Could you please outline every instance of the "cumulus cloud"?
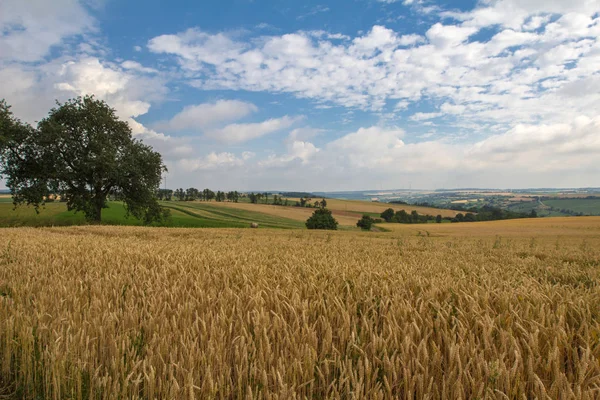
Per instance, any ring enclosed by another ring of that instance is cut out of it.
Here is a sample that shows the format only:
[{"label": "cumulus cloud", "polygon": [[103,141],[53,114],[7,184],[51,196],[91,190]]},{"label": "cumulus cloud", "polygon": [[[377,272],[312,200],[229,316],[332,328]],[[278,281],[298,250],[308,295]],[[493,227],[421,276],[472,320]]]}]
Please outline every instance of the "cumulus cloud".
[{"label": "cumulus cloud", "polygon": [[[270,155],[265,158],[258,157],[244,161],[238,156],[222,156],[230,171],[229,184],[242,186],[256,184],[246,171],[260,178],[263,185],[285,189],[293,177],[295,185],[308,190],[346,190],[373,187],[375,182],[387,188],[402,188],[412,182],[413,187],[428,188],[435,187],[464,187],[466,182],[485,187],[527,187],[534,177],[539,186],[583,185],[600,172],[596,157],[600,149],[600,118],[577,117],[571,124],[545,124],[519,125],[509,130],[469,144],[460,144],[448,142],[442,139],[407,143],[404,139],[407,134],[401,129],[376,126],[358,129],[328,143],[319,149],[310,142],[297,141],[289,143],[284,153]],[[208,175],[203,175],[203,180],[213,180],[218,186],[217,180]],[[302,167],[302,174],[289,174]],[[213,156],[215,165],[219,164]]]},{"label": "cumulus cloud", "polygon": [[280,118],[274,118],[258,123],[253,123],[231,124],[219,129],[207,131],[205,135],[220,142],[230,144],[236,144],[241,143],[283,130],[290,127],[303,117],[295,117],[285,116]]},{"label": "cumulus cloud", "polygon": [[169,131],[176,131],[191,130],[200,131],[213,126],[226,122],[235,121],[259,110],[253,103],[234,100],[219,100],[213,103],[207,103],[187,106],[180,112],[168,121],[160,122],[154,125],[158,129]]},{"label": "cumulus cloud", "polygon": [[[461,114],[461,124],[498,125],[494,130],[506,128],[515,122],[532,123],[542,120],[555,122],[581,114],[591,116],[596,112],[589,106],[600,101],[600,93],[587,92],[584,101],[562,102],[560,91],[594,75],[600,65],[600,6],[598,2],[574,1],[569,4],[559,1],[544,2],[532,0],[527,2],[505,1],[486,2],[472,11],[463,13],[443,13],[444,22],[435,23],[427,29],[425,36],[413,34],[401,34],[383,26],[375,26],[369,31],[350,40],[337,40],[322,34],[318,35],[300,31],[279,36],[266,36],[253,41],[243,41],[223,33],[211,34],[192,29],[178,34],[160,36],[149,41],[149,48],[156,53],[171,54],[190,75],[189,84],[200,89],[243,90],[293,94],[297,97],[313,99],[319,107],[328,107],[332,104],[365,110],[382,111],[392,103],[400,106],[395,111],[401,111],[418,102],[431,103],[436,109],[424,113],[431,116],[450,117]],[[490,28],[491,35],[477,36],[481,29]],[[447,126],[459,127],[453,119],[446,119]],[[219,43],[220,51],[214,52],[215,43]],[[422,115],[417,113],[413,118],[416,122]],[[515,23],[509,16],[519,15]],[[552,19],[547,16],[566,13]]]},{"label": "cumulus cloud", "polygon": [[177,162],[177,167],[182,169],[187,172],[202,171],[209,171],[217,169],[229,168],[243,165],[244,161],[248,159],[248,153],[241,157],[238,157],[232,153],[226,152],[218,153],[212,152],[204,157],[190,159],[186,158],[182,159]]},{"label": "cumulus cloud", "polygon": [[306,141],[311,139],[323,133],[325,131],[322,129],[306,127],[301,128],[297,128],[292,130],[289,134],[287,140],[290,144],[297,141]]},{"label": "cumulus cloud", "polygon": [[52,47],[61,44],[64,39],[77,35],[81,35],[94,29],[95,22],[78,0],[58,0],[54,1],[38,0],[3,0],[0,4],[0,61],[20,61],[31,62],[40,60],[49,52]]}]

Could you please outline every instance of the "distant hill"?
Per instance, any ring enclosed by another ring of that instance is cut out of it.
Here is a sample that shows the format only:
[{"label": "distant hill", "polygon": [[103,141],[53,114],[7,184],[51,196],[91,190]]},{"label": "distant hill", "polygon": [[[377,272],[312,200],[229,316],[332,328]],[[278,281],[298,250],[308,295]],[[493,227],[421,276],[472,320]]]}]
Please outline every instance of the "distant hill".
[{"label": "distant hill", "polygon": [[307,192],[283,192],[282,191],[281,196],[286,197],[297,198],[306,197],[310,198],[317,197],[315,194]]}]

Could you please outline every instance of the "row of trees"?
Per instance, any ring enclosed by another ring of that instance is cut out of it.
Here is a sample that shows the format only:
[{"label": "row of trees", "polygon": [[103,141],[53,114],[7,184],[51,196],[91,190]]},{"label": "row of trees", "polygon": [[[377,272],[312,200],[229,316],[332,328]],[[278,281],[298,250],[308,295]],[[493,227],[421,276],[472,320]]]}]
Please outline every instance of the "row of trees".
[{"label": "row of trees", "polygon": [[312,199],[308,197],[301,197],[300,200],[295,203],[296,208],[297,207],[322,208],[326,208],[327,205],[327,201],[323,197],[322,200],[315,200],[314,203],[311,203]]},{"label": "row of trees", "polygon": [[440,224],[444,219],[454,223],[465,222],[487,221],[508,219],[527,218],[534,218],[538,216],[534,209],[529,213],[520,213],[489,206],[483,206],[477,210],[477,213],[472,212],[458,213],[454,218],[428,215],[422,215],[413,210],[409,215],[405,210],[394,211],[391,207],[381,213],[381,218],[387,222],[403,223],[407,224],[426,223],[433,221]]},{"label": "row of trees", "polygon": [[174,198],[179,201],[192,201],[196,200],[205,201],[209,201],[214,200],[218,202],[228,201],[237,203],[242,195],[236,191],[225,192],[219,191],[215,192],[209,189],[204,189],[202,192],[195,188],[190,188],[186,189],[180,188],[174,191],[163,189],[162,190],[166,195],[161,198],[160,194],[161,190],[160,190],[158,195],[160,200],[166,200],[168,201]]},{"label": "row of trees", "polygon": [[404,210],[394,211],[391,207],[382,212],[380,217],[387,222],[391,222],[409,224],[427,223],[430,221],[435,221],[441,224],[442,218],[440,214],[436,217],[429,215],[424,215],[418,214],[418,212],[414,210],[409,214]]}]

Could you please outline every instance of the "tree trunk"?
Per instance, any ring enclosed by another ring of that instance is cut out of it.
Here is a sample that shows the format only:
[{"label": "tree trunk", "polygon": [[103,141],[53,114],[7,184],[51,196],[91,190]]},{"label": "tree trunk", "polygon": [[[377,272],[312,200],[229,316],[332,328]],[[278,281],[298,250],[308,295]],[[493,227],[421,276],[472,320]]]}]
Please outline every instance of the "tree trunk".
[{"label": "tree trunk", "polygon": [[102,189],[101,187],[96,187],[95,191],[94,202],[93,207],[94,205],[94,211],[93,222],[98,224],[101,223],[102,210],[104,206],[105,198],[103,194]]},{"label": "tree trunk", "polygon": [[95,207],[94,214],[93,222],[96,223],[100,224],[101,222],[102,208],[103,208],[101,203],[97,203],[93,206]]}]

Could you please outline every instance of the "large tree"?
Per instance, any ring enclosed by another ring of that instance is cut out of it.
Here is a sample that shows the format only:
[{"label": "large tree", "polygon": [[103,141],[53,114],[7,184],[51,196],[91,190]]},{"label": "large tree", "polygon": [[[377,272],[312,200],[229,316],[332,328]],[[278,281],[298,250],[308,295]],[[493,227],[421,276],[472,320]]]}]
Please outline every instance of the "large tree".
[{"label": "large tree", "polygon": [[52,109],[47,117],[39,122],[37,129],[22,123],[13,116],[4,102],[0,107],[0,139],[4,144],[0,149],[0,171],[12,193],[15,205],[25,203],[39,208],[51,194],[58,194],[65,199],[69,210],[82,211],[89,221],[101,222],[102,209],[107,207],[107,197],[110,193],[123,201],[128,213],[148,223],[164,218],[167,212],[160,207],[156,199],[156,192],[160,185],[162,172],[166,171],[160,154],[132,137],[130,126],[116,116],[115,111],[104,102],[96,99],[91,95],[70,100]]}]

